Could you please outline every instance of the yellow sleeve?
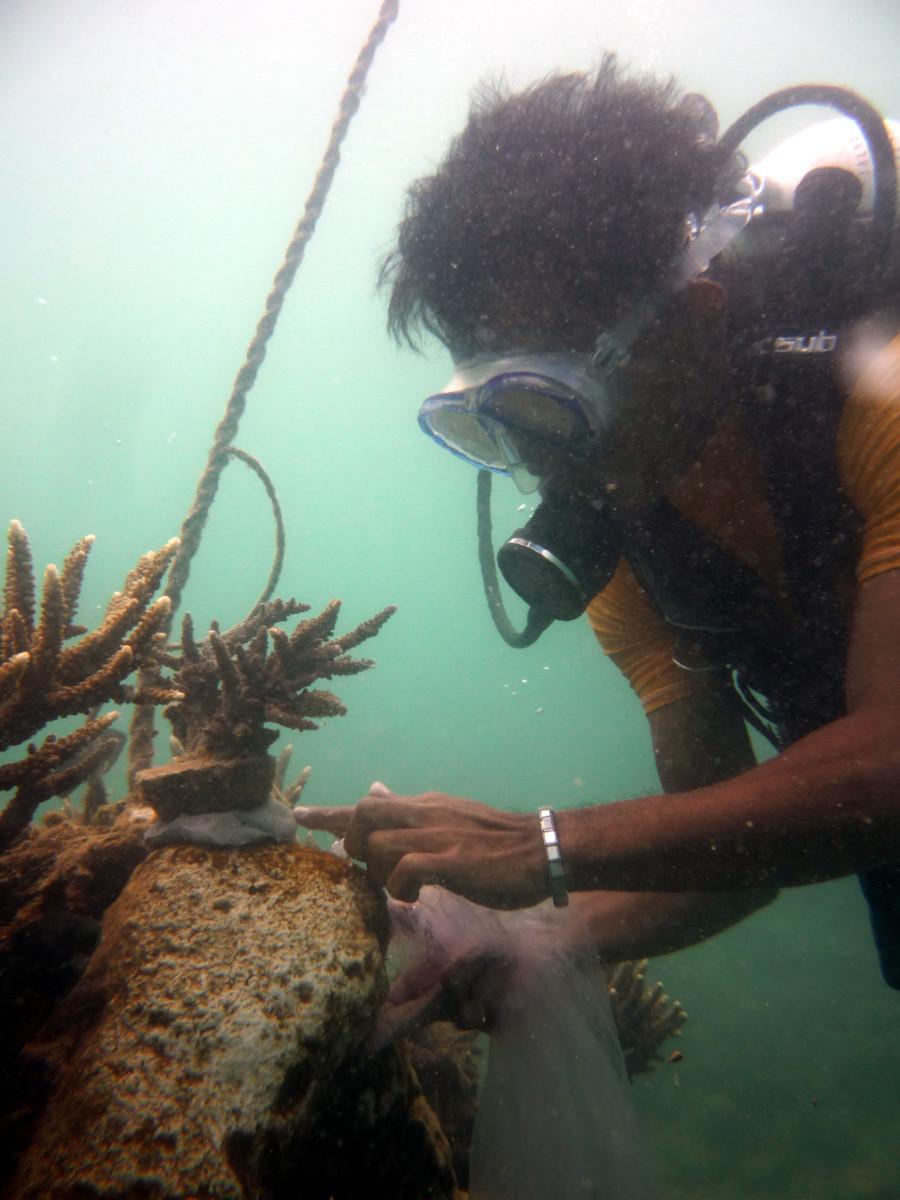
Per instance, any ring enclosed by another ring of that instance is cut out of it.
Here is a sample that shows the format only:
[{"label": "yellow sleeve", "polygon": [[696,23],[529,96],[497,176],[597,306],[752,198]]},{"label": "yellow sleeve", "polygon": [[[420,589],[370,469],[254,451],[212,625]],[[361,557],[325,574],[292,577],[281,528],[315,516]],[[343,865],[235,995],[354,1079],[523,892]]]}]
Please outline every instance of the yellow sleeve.
[{"label": "yellow sleeve", "polygon": [[874,360],[863,373],[846,404],[838,433],[837,451],[840,476],[851,500],[864,520],[863,541],[856,572],[857,582],[862,583],[884,572],[900,568],[900,337],[896,337]]},{"label": "yellow sleeve", "polygon": [[624,558],[607,587],[592,600],[587,610],[593,630],[602,648],[627,678],[647,714],[675,701],[704,690],[709,686],[709,677],[700,673],[685,671],[672,661],[674,638],[672,632],[637,581]]}]

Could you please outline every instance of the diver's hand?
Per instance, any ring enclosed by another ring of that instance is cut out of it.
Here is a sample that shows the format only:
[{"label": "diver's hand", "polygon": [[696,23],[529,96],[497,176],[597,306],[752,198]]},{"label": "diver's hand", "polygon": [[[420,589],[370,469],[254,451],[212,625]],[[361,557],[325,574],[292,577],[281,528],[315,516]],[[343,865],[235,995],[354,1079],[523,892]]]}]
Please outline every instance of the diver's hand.
[{"label": "diver's hand", "polygon": [[535,980],[557,971],[563,961],[590,951],[590,931],[576,910],[554,908],[548,901],[531,909],[504,912],[483,907],[439,887],[424,886],[416,903],[388,902],[392,933],[388,958],[390,971],[397,972],[370,1044],[375,1050],[429,1022],[448,1019],[461,1028],[490,1032],[502,1021],[504,1012],[523,1003]]},{"label": "diver's hand", "polygon": [[474,801],[435,792],[409,797],[395,795],[383,784],[377,782],[356,806],[339,808],[303,807],[294,810],[296,821],[305,828],[328,831],[344,839],[347,854],[366,863],[371,880],[399,900],[414,901],[424,884],[437,884],[476,903],[494,908],[522,908],[538,903],[549,895],[546,859],[537,816],[518,814],[493,808]]},{"label": "diver's hand", "polygon": [[426,959],[400,974],[393,983],[380,1013],[370,1043],[370,1049],[378,1050],[399,1038],[408,1037],[417,1029],[435,1021],[451,1021],[459,1028],[490,1032],[502,1002],[515,962],[503,945],[470,947],[456,959],[446,947],[435,946],[432,940]]}]

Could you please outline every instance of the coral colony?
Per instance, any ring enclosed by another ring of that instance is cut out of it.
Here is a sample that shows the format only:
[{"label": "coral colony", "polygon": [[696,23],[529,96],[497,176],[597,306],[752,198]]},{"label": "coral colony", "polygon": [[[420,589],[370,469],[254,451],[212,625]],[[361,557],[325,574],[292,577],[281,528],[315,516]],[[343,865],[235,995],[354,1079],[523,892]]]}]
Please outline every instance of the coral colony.
[{"label": "coral colony", "polygon": [[257,808],[266,802],[273,788],[277,763],[266,752],[278,735],[266,722],[299,731],[318,729],[317,719],[345,714],[346,710],[334,693],[311,686],[319,680],[360,673],[375,665],[368,659],[350,659],[348,652],[377,633],[396,609],[390,606],[340,638],[332,640],[341,605],[334,600],[319,615],[299,622],[290,634],[279,627],[291,617],[309,611],[309,605],[277,600],[260,605],[245,621],[224,634],[214,625],[204,642],[195,641],[191,619],[186,615],[182,625],[181,653],[177,656],[160,650],[156,662],[172,670],[173,700],[165,711],[173,729],[179,754],[168,764],[140,772],[136,778],[141,796],[165,821],[182,814]]},{"label": "coral colony", "polygon": [[86,717],[84,725],[64,737],[47,736],[39,748],[30,744],[24,758],[0,766],[0,790],[17,789],[0,816],[0,850],[7,848],[31,820],[38,805],[53,796],[66,795],[105,765],[111,751],[107,731],[119,714],[92,715],[105,702],[155,703],[174,699],[174,692],[143,695],[123,683],[150,652],[155,638],[169,619],[170,603],[166,597],[151,601],[179,544],[174,539],[160,550],[144,555],[109,602],[103,621],[93,633],[74,623],[84,571],[94,538],[82,538],[67,556],[60,573],[53,564],[46,568],[39,612],[30,546],[24,528],[14,520],[9,529],[0,654],[0,750],[20,744],[57,718],[80,714]]}]

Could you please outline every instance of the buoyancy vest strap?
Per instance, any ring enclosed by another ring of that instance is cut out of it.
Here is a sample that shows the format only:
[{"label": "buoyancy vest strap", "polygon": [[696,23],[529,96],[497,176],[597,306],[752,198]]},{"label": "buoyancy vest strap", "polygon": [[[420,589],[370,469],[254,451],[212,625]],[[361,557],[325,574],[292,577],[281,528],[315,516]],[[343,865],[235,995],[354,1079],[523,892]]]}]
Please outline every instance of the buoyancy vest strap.
[{"label": "buoyancy vest strap", "polygon": [[[810,662],[799,630],[760,574],[743,565],[708,534],[681,515],[667,499],[661,499],[653,509],[625,531],[626,556],[637,579],[661,613],[676,638],[676,662],[691,658],[740,677],[742,686],[735,689],[749,722],[759,729],[760,710],[747,700],[749,690],[766,697],[769,706],[764,721],[773,721],[777,730],[761,729],[777,746],[787,741],[786,731],[797,724],[795,709],[802,709],[805,721],[812,719],[804,698],[813,694],[816,663]],[[795,680],[797,685],[787,689],[786,682]]]}]

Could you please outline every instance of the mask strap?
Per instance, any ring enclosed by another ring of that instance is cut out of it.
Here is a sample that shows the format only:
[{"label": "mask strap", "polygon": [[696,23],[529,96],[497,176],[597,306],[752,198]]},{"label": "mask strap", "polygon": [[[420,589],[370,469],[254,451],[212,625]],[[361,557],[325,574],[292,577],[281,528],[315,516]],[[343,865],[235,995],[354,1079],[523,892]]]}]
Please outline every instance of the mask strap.
[{"label": "mask strap", "polygon": [[658,315],[665,303],[705,271],[714,257],[719,254],[761,209],[759,198],[762,182],[751,172],[747,172],[740,185],[748,194],[726,207],[712,206],[698,231],[676,257],[662,285],[627,310],[610,329],[601,333],[596,340],[590,362],[601,375],[609,377],[629,359],[631,348],[639,335]]},{"label": "mask strap", "polygon": [[761,213],[763,207],[761,201],[762,181],[755,173],[748,171],[738,185],[746,194],[728,206],[722,207],[714,206],[707,214],[699,231],[675,262],[671,279],[671,287],[676,291],[687,285],[708,269],[710,262],[729,245],[736,235],[744,229],[750,220]]}]

